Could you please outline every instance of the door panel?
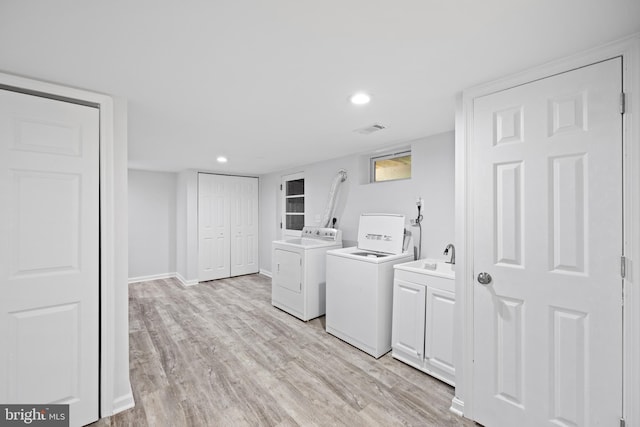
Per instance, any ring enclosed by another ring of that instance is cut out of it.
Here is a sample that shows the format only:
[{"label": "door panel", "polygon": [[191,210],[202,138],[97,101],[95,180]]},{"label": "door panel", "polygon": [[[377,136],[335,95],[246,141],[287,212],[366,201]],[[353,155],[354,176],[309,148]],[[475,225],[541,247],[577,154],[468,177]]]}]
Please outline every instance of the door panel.
[{"label": "door panel", "polygon": [[199,281],[206,281],[229,277],[231,268],[230,263],[229,210],[228,198],[229,190],[225,176],[199,173],[198,178],[198,222],[199,244]]},{"label": "door panel", "polygon": [[496,426],[559,426],[615,425],[622,414],[622,329],[620,259],[622,247],[622,121],[618,106],[622,85],[621,59],[617,58],[475,99],[472,154],[474,191],[474,274],[487,271],[494,279],[486,287],[476,281],[474,295],[474,404],[476,420],[482,424]]},{"label": "door panel", "polygon": [[0,89],[0,238],[0,343],[0,402],[45,404],[50,403],[70,404],[71,425],[87,424],[98,419],[99,337],[98,313],[99,303],[99,109]]},{"label": "door panel", "polygon": [[234,236],[234,241],[231,264],[231,275],[234,276],[259,272],[257,239],[258,227],[258,179],[247,177],[229,177],[232,187],[234,190],[231,195],[232,200],[231,217],[233,219],[231,227],[231,235]]},{"label": "door panel", "polygon": [[[78,321],[80,316],[78,302],[52,307],[43,307],[11,313],[9,317],[9,328],[10,334],[8,342],[14,349],[13,369],[9,373],[10,394],[15,396],[17,402],[57,402],[61,400],[68,402],[76,401],[80,391],[79,384],[80,379],[76,368],[79,364],[78,355],[81,355],[80,340],[81,329]],[[43,347],[47,349],[47,363],[45,364],[40,360]],[[56,370],[51,370],[50,366],[56,366]],[[33,384],[39,384],[34,389]],[[37,336],[33,335],[37,330]]]}]

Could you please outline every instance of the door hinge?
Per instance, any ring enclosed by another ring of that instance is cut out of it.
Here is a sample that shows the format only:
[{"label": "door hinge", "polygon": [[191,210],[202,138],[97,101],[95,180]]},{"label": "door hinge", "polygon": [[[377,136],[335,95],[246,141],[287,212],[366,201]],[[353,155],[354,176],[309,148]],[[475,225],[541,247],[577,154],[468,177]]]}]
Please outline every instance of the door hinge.
[{"label": "door hinge", "polygon": [[280,222],[280,229],[282,229],[282,222]]},{"label": "door hinge", "polygon": [[620,272],[623,279],[626,277],[626,258],[625,256],[621,256],[621,270]]},{"label": "door hinge", "polygon": [[284,190],[283,189],[283,185],[281,183],[280,185],[280,191]]},{"label": "door hinge", "polygon": [[626,426],[626,422],[624,418],[620,418],[620,427],[624,427]]},{"label": "door hinge", "polygon": [[623,91],[620,95],[620,112],[621,114],[625,114],[626,110],[626,96],[624,92]]}]

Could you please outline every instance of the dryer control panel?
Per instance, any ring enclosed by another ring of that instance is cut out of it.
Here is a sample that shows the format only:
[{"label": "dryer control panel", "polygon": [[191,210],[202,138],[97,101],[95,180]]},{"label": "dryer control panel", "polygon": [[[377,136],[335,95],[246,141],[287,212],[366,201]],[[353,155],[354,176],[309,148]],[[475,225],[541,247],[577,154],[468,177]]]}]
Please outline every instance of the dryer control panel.
[{"label": "dryer control panel", "polygon": [[302,231],[301,237],[304,238],[319,239],[319,240],[340,242],[342,241],[341,234],[341,230],[333,228],[329,228],[313,226],[305,226]]}]

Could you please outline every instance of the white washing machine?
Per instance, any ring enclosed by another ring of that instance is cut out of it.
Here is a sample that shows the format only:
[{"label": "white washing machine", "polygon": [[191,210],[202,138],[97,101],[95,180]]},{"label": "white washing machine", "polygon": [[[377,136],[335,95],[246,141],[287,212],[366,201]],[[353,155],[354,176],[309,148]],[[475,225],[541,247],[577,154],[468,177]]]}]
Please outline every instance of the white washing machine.
[{"label": "white washing machine", "polygon": [[321,316],[325,314],[326,252],[331,249],[342,248],[342,231],[333,228],[311,227],[303,227],[301,238],[272,241],[272,305],[285,311],[305,321]]},{"label": "white washing machine", "polygon": [[393,293],[393,265],[413,260],[413,254],[405,251],[405,219],[404,215],[384,214],[362,214],[359,222],[357,247],[351,247],[327,251],[326,302],[326,331],[371,355],[378,358],[391,350],[392,297]]}]

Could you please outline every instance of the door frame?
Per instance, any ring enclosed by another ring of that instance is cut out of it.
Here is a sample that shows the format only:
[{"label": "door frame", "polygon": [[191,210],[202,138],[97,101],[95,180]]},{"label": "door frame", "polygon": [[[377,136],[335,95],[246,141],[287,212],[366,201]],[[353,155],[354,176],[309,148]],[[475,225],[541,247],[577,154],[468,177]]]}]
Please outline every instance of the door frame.
[{"label": "door frame", "polygon": [[[116,354],[116,341],[121,341],[120,337],[116,338],[116,332],[122,333],[122,316],[117,316],[116,305],[116,289],[121,282],[123,271],[126,275],[126,260],[123,269],[122,253],[126,259],[126,250],[117,251],[116,235],[120,241],[123,236],[121,214],[115,210],[118,189],[122,188],[121,179],[118,174],[122,160],[122,150],[115,148],[116,132],[120,138],[122,129],[116,128],[116,112],[113,99],[107,95],[69,87],[0,72],[0,87],[34,95],[99,107],[99,137],[100,141],[99,154],[99,193],[100,236],[99,311],[100,328],[99,335],[99,419],[134,406],[133,396],[128,382],[129,392],[117,397],[115,380],[118,372],[124,368],[115,364],[122,364],[122,356]],[[128,354],[125,366],[128,381]],[[125,319],[124,327],[128,334],[128,324]],[[126,242],[126,227],[124,227],[124,237]],[[118,115],[118,120],[124,119]],[[124,310],[128,312],[126,304]]]},{"label": "door frame", "polygon": [[640,32],[626,38],[501,79],[468,89],[458,95],[455,124],[455,222],[457,255],[456,274],[455,342],[456,388],[451,408],[452,412],[474,420],[473,383],[474,327],[473,323],[474,279],[474,267],[473,252],[474,245],[473,214],[474,189],[471,150],[473,142],[473,103],[476,98],[618,56],[623,57],[623,89],[626,94],[626,111],[623,117],[623,194],[624,254],[626,258],[626,277],[623,282],[625,301],[623,316],[623,415],[628,425],[640,425],[640,290],[633,286],[633,278],[640,278],[640,261],[634,262],[634,256],[640,257],[640,202],[640,114],[634,113],[640,105]]}]

